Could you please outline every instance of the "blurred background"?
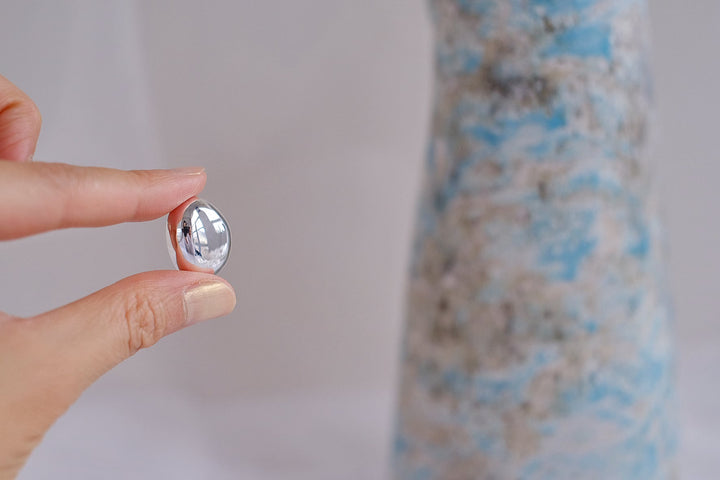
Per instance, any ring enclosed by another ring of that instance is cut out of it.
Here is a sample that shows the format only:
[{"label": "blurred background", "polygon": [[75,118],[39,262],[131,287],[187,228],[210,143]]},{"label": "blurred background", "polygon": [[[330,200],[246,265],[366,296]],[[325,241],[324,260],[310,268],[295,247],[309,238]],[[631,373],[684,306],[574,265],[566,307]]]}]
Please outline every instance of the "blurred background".
[{"label": "blurred background", "polygon": [[[176,333],[107,374],[54,426],[19,478],[29,480],[66,478],[283,479],[381,479],[387,465],[393,419],[395,378],[402,321],[405,270],[431,106],[432,36],[424,0],[305,0],[301,2],[216,1],[30,1],[7,3],[0,10],[0,72],[33,97],[45,118],[36,160],[124,168],[161,168],[203,164],[210,177],[203,196],[221,208],[232,228],[234,249],[222,275],[236,287],[239,305],[231,316]],[[684,433],[683,469],[686,478],[712,478],[720,467],[718,444],[720,390],[711,372],[720,361],[720,249],[714,248],[720,227],[711,214],[720,197],[716,128],[720,66],[714,47],[720,43],[720,4],[713,0],[652,3],[658,115],[653,149],[665,202],[676,301],[680,399]],[[0,244],[0,309],[28,316],[67,303],[135,272],[171,267],[164,240],[164,218],[153,222],[57,232]]]}]

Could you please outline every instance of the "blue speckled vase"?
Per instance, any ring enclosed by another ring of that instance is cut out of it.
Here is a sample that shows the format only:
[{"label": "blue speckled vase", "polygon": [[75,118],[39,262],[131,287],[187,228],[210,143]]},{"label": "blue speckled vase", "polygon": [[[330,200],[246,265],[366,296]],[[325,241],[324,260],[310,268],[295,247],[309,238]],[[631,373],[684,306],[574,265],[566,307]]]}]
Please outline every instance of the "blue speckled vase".
[{"label": "blue speckled vase", "polygon": [[645,0],[432,0],[431,5],[436,31],[436,71],[434,115],[411,268],[394,457],[395,479],[632,480],[675,478],[676,435],[674,418],[670,300],[665,283],[663,241],[646,153],[651,101],[651,78],[648,66],[648,14]]}]

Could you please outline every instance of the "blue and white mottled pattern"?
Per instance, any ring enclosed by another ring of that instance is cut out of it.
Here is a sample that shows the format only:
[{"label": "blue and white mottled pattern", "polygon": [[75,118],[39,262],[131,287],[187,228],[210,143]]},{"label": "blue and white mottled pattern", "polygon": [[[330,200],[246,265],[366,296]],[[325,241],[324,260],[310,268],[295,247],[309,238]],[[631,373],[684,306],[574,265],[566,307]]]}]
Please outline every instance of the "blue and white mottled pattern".
[{"label": "blue and white mottled pattern", "polygon": [[436,75],[435,110],[411,272],[395,448],[395,474],[398,479],[638,480],[675,478],[676,437],[673,404],[671,313],[664,272],[662,235],[645,153],[652,96],[647,61],[647,6],[644,0],[431,0],[436,30]]}]

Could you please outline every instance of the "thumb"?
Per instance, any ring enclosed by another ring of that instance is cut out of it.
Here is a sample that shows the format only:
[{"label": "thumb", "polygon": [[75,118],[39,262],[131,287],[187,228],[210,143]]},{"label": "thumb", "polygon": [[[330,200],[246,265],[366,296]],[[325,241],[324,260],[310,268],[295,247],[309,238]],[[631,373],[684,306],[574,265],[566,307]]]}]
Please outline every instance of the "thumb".
[{"label": "thumb", "polygon": [[157,271],[134,275],[85,298],[34,319],[43,342],[34,341],[43,349],[44,356],[55,356],[54,363],[79,383],[87,386],[105,372],[141,349],[152,346],[163,337],[186,326],[230,313],[235,306],[235,296],[231,286],[224,280],[214,275],[191,272]]},{"label": "thumb", "polygon": [[[91,383],[104,373],[139,350],[153,345],[161,338],[191,324],[230,313],[235,306],[235,295],[229,284],[217,276],[195,272],[155,271],[132,276],[76,302],[39,316],[25,319],[0,317],[0,432],[0,457],[5,452],[15,452],[14,458],[22,462],[49,427]],[[0,472],[4,461],[0,458]]]}]

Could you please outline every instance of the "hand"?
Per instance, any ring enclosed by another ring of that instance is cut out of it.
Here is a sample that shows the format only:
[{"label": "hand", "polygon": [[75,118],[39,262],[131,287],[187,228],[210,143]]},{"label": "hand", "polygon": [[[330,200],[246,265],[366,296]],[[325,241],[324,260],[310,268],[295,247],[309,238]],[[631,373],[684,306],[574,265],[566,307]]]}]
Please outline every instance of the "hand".
[{"label": "hand", "polygon": [[[29,318],[20,318],[0,312],[0,480],[14,478],[50,426],[88,386],[104,373],[139,350],[151,346],[164,336],[194,323],[230,313],[235,306],[235,294],[228,283],[211,274],[176,271],[156,271],[135,275],[61,308]],[[0,160],[0,240],[13,239],[59,228],[104,226],[124,222],[152,220],[166,214],[202,189],[206,180],[205,171],[198,168],[178,170],[126,171],[34,162],[30,161],[40,130],[40,116],[34,102],[0,75]]]}]

